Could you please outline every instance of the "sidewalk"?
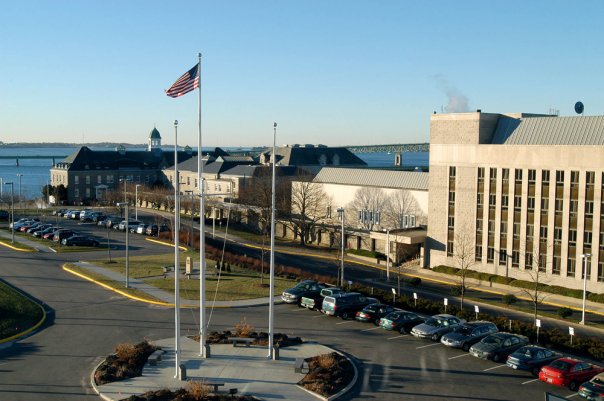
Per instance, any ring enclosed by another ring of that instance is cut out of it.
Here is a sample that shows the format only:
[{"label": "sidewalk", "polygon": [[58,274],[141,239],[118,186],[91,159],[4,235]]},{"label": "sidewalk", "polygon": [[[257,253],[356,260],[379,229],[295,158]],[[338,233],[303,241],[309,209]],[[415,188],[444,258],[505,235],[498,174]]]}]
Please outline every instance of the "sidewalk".
[{"label": "sidewalk", "polygon": [[[156,299],[166,306],[174,306],[175,299],[174,293],[163,290],[145,283],[139,279],[130,277],[129,282],[129,287],[143,292]],[[265,305],[269,304],[270,297],[265,297],[261,298],[227,301],[218,301],[212,302],[212,300],[206,298],[207,307],[223,308],[228,307],[244,307]],[[126,277],[122,274],[107,268],[86,262],[73,262],[73,264],[85,270],[99,274],[106,277],[111,280],[124,283],[125,287]],[[188,308],[194,308],[199,307],[199,301],[185,299],[181,297],[180,300],[181,307]],[[274,304],[282,303],[280,295],[274,297]],[[113,288],[122,294],[128,296],[128,293],[122,292],[125,288]],[[144,301],[145,300],[132,296],[128,297]],[[91,281],[96,281],[88,277],[86,278]],[[181,274],[181,278],[186,277]]]},{"label": "sidewalk", "polygon": [[[248,394],[257,396],[264,400],[285,400],[312,401],[323,398],[310,393],[296,385],[305,375],[305,373],[296,373],[294,367],[295,358],[306,358],[332,352],[332,349],[316,343],[307,343],[281,348],[279,360],[267,359],[268,351],[266,347],[246,346],[233,347],[232,345],[214,344],[210,346],[211,358],[204,359],[199,356],[199,343],[186,337],[181,337],[181,363],[186,366],[187,379],[202,381],[204,379],[223,383],[218,392],[228,393],[229,389],[237,388],[237,394]],[[117,401],[127,398],[131,395],[167,388],[174,390],[185,387],[186,383],[175,378],[176,370],[174,355],[174,338],[154,341],[155,345],[161,346],[165,352],[155,366],[145,365],[142,376],[98,386],[92,385],[103,400]],[[357,374],[348,388],[355,384]]]},{"label": "sidewalk", "polygon": [[49,247],[45,245],[35,241],[33,241],[18,235],[15,232],[15,243],[11,244],[12,236],[11,232],[6,232],[2,230],[0,232],[0,239],[4,242],[11,246],[18,248],[20,244],[26,245],[35,249],[39,252],[53,252]]}]

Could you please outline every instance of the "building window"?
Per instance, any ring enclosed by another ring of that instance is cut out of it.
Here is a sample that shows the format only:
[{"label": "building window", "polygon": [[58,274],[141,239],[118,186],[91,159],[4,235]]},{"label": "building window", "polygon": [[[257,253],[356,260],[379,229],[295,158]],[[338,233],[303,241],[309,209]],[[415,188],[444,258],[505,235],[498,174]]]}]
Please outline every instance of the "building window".
[{"label": "building window", "polygon": [[576,272],[576,261],[574,257],[570,257],[568,258],[567,271],[567,276],[574,277]]},{"label": "building window", "polygon": [[513,251],[512,254],[512,266],[515,267],[519,267],[520,254],[519,251]]},{"label": "building window", "polygon": [[534,225],[532,224],[527,224],[526,229],[526,235],[527,239],[532,239],[534,236]]},{"label": "building window", "polygon": [[545,184],[549,184],[550,178],[550,171],[548,170],[543,170],[542,173],[542,183]]},{"label": "building window", "polygon": [[540,237],[542,240],[546,240],[548,235],[548,227],[546,226],[540,226]]},{"label": "building window", "polygon": [[520,235],[520,223],[518,222],[514,222],[513,225],[513,237],[517,239]]},{"label": "building window", "polygon": [[515,178],[516,184],[520,184],[522,181],[522,169],[515,169]]},{"label": "building window", "polygon": [[586,201],[585,206],[585,215],[591,217],[593,216],[594,205],[593,201],[589,200],[590,201]]},{"label": "building window", "polygon": [[454,166],[450,166],[449,169],[449,178],[455,178],[456,176],[456,167]]},{"label": "building window", "polygon": [[454,218],[453,216],[449,216],[448,219],[448,228],[453,229],[454,227]]},{"label": "building window", "polygon": [[79,185],[79,176],[75,175],[77,176],[74,176],[74,183],[75,185]]},{"label": "building window", "polygon": [[561,259],[559,255],[554,255],[553,258],[552,270],[552,274],[556,275],[560,275],[561,269]]},{"label": "building window", "polygon": [[107,183],[109,184],[113,184],[114,180],[114,176],[112,175],[107,175]]},{"label": "building window", "polygon": [[136,178],[136,183],[140,183],[141,182],[140,175],[137,175]]},{"label": "building window", "polygon": [[558,227],[554,227],[554,242],[557,243],[561,243],[562,239],[562,228]]},{"label": "building window", "polygon": [[453,250],[454,252],[453,245],[454,247],[453,241],[447,241],[447,256],[453,256]]},{"label": "building window", "polygon": [[535,183],[536,179],[536,170],[532,169],[529,169],[528,172],[528,179],[529,183]]},{"label": "building window", "polygon": [[484,182],[484,178],[485,170],[483,167],[479,167],[478,170],[478,181],[479,183]]},{"label": "building window", "polygon": [[190,177],[187,177],[187,186],[190,186]]},{"label": "building window", "polygon": [[492,263],[494,260],[494,253],[495,255],[494,248],[492,247],[488,247],[487,250],[487,262],[488,262]]},{"label": "building window", "polygon": [[502,184],[503,188],[505,188],[509,187],[509,170],[508,168],[504,168],[503,170],[502,168]]},{"label": "building window", "polygon": [[590,171],[586,172],[586,184],[587,188],[593,188],[595,181],[595,172],[591,172]]},{"label": "building window", "polygon": [[79,189],[77,188],[75,189],[74,190],[74,196],[75,198],[79,198]]},{"label": "building window", "polygon": [[555,210],[556,214],[561,214],[563,211],[563,199],[556,199],[555,202]]},{"label": "building window", "polygon": [[533,257],[532,253],[529,252],[525,254],[525,268],[528,270],[532,270],[533,262]]},{"label": "building window", "polygon": [[91,191],[90,188],[86,188],[85,192],[86,194],[86,198],[90,198]]},{"label": "building window", "polygon": [[592,243],[593,235],[591,231],[585,231],[584,234],[584,238],[583,243],[587,245],[587,244],[591,245]]},{"label": "building window", "polygon": [[598,266],[598,270],[597,281],[600,282],[604,282],[604,263],[603,261],[599,261]]},{"label": "building window", "polygon": [[483,229],[482,224],[483,226],[483,220],[481,219],[477,219],[476,222],[476,229],[477,233],[482,233]]},{"label": "building window", "polygon": [[506,209],[508,208],[509,200],[509,195],[505,194],[503,194],[501,200],[501,205],[502,209]]},{"label": "building window", "polygon": [[482,259],[482,245],[476,245],[475,252],[475,260],[477,261],[481,261]]},{"label": "building window", "polygon": [[484,199],[484,195],[482,193],[478,193],[480,194],[477,194],[477,205],[479,206],[483,206]]},{"label": "building window", "polygon": [[533,196],[529,196],[527,199],[527,209],[531,211],[533,211],[535,208],[535,199]]},{"label": "building window", "polygon": [[578,200],[576,199],[571,199],[570,202],[570,213],[573,214],[577,214],[578,212]]},{"label": "building window", "polygon": [[91,180],[90,179],[90,175],[86,175],[85,177],[85,181],[86,185],[90,185]]},{"label": "building window", "polygon": [[507,234],[507,230],[508,226],[507,221],[501,221],[500,226],[500,232],[502,235],[506,235]]},{"label": "building window", "polygon": [[521,195],[514,195],[514,206],[515,210],[520,210],[522,206],[522,199]]},{"label": "building window", "polygon": [[575,229],[569,229],[569,238],[568,240],[570,245],[576,245],[577,235],[577,230]]},{"label": "building window", "polygon": [[490,235],[494,234],[495,228],[495,222],[491,220],[489,220],[488,223],[488,234]]},{"label": "building window", "polygon": [[499,255],[499,265],[506,265],[507,261],[507,251],[503,250],[500,250]]},{"label": "building window", "polygon": [[497,176],[497,169],[495,168],[490,168],[490,180],[492,181],[496,180]]},{"label": "building window", "polygon": [[579,181],[579,172],[577,171],[571,171],[571,185],[575,186],[578,185]]},{"label": "building window", "polygon": [[150,178],[147,174],[145,177],[145,184],[149,184],[150,180]]},{"label": "building window", "polygon": [[455,202],[455,191],[449,191],[449,204],[454,204]]},{"label": "building window", "polygon": [[556,183],[559,184],[563,184],[564,182],[564,171],[557,170],[556,173]]},{"label": "building window", "polygon": [[99,175],[97,177],[97,183],[100,184],[102,183],[102,177],[103,176]]},{"label": "building window", "polygon": [[494,207],[496,204],[496,195],[494,194],[489,194],[489,206]]},{"label": "building window", "polygon": [[541,201],[541,211],[545,212],[548,211],[549,202],[549,198],[542,198]]}]

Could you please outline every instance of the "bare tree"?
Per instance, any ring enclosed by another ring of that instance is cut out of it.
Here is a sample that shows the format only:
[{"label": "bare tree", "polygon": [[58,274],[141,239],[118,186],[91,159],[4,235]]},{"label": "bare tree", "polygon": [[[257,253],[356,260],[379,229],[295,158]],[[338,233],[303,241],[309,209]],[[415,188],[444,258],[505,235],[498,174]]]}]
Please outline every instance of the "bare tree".
[{"label": "bare tree", "polygon": [[538,312],[539,305],[543,302],[548,295],[547,293],[541,291],[541,287],[545,284],[546,278],[546,260],[545,255],[539,255],[537,248],[534,252],[529,253],[529,263],[530,269],[528,266],[523,272],[528,275],[530,284],[528,288],[522,288],[521,292],[527,296],[533,305],[534,321],[536,321]]},{"label": "bare tree", "polygon": [[384,207],[384,214],[383,218],[385,225],[393,229],[400,228],[405,228],[404,222],[405,216],[413,215],[416,216],[416,221],[423,221],[424,217],[416,200],[410,192],[405,190],[398,190],[387,197]]},{"label": "bare tree", "polygon": [[463,228],[458,231],[456,230],[452,253],[455,264],[459,271],[459,277],[461,301],[461,308],[462,310],[466,291],[466,279],[471,267],[475,265],[476,261],[475,256],[475,240],[471,231]]},{"label": "bare tree", "polygon": [[287,214],[286,223],[289,228],[299,237],[301,245],[306,245],[308,239],[310,235],[316,227],[328,221],[330,212],[331,201],[323,189],[322,185],[313,183],[309,175],[299,174],[296,181],[292,182],[291,197],[291,212]]},{"label": "bare tree", "polygon": [[379,219],[364,219],[366,218],[357,219],[356,213],[352,211],[363,213],[363,211],[367,211],[371,213],[382,213],[387,202],[387,197],[382,189],[367,187],[363,187],[356,191],[353,201],[347,207],[352,213],[347,213],[347,220],[350,225],[354,221],[358,222],[361,228],[368,230],[372,229],[374,225],[381,225],[376,221]]}]

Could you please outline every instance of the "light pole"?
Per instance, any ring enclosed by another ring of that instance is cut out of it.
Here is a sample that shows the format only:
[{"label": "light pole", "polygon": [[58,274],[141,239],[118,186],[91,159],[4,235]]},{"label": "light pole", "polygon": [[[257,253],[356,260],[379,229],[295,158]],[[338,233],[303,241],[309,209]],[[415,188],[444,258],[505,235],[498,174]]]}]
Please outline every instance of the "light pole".
[{"label": "light pole", "polygon": [[13,182],[5,182],[4,185],[10,185],[11,187],[11,238],[11,242],[14,243],[14,186]]},{"label": "light pole", "polygon": [[341,220],[341,255],[340,278],[340,286],[343,290],[344,286],[344,256],[345,244],[344,246],[345,240],[345,208],[341,207],[337,209],[338,216]]},{"label": "light pole", "polygon": [[135,187],[135,220],[138,220],[138,187],[143,186],[140,184],[136,184]]},{"label": "light pole", "polygon": [[389,240],[390,228],[386,229],[386,265],[387,279],[389,282],[390,278],[390,266],[389,262],[390,256],[390,238]]},{"label": "light pole", "polygon": [[192,190],[186,190],[185,193],[190,194],[191,198],[191,223],[189,231],[189,244],[192,248],[193,246],[193,236],[194,216],[194,204],[195,206],[194,199],[194,191]]},{"label": "light pole", "polygon": [[[125,229],[126,249],[126,288],[129,288],[129,222],[128,218],[126,217],[125,221],[126,221]],[[125,212],[127,217],[129,214],[129,210],[128,209],[129,205],[128,202],[119,202],[118,201],[117,206],[121,208],[123,205],[125,208]]]},{"label": "light pole", "polygon": [[21,198],[22,194],[21,188],[21,177],[24,175],[19,173],[17,176],[19,180],[18,195],[19,203],[19,207],[21,210],[22,206],[22,202]]},{"label": "light pole", "polygon": [[586,293],[587,277],[588,259],[593,255],[589,254],[582,254],[582,257],[584,261],[583,278],[583,292],[582,313],[582,318],[580,322],[580,324],[585,325],[585,320],[586,298]]}]

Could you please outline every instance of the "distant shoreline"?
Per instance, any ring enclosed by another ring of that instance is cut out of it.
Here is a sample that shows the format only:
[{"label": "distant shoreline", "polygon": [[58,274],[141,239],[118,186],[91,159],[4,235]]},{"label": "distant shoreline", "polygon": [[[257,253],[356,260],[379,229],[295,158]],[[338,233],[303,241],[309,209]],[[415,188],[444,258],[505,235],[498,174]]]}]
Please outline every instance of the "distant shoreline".
[{"label": "distant shoreline", "polygon": [[94,147],[101,147],[114,148],[120,145],[127,147],[146,147],[146,144],[111,143],[107,142],[95,143],[87,143],[83,144],[79,143],[65,143],[61,142],[41,143],[29,143],[25,142],[9,143],[4,143],[0,142],[0,148],[18,148],[25,147],[48,148],[62,148],[69,147],[78,148],[83,146]]}]

